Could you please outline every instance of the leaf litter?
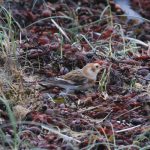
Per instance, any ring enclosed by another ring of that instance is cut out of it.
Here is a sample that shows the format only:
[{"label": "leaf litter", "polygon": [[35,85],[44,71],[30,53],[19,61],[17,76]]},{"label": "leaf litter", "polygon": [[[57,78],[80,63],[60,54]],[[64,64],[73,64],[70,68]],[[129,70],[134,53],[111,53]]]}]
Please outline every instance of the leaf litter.
[{"label": "leaf litter", "polygon": [[[145,6],[146,1],[140,1],[141,7],[139,13],[146,18],[143,24],[136,19],[128,19],[125,13],[117,3],[113,0],[109,1],[109,6],[106,1],[88,1],[84,0],[78,1],[34,1],[25,0],[21,1],[7,1],[3,2],[3,6],[10,9],[14,20],[21,26],[21,31],[14,22],[14,29],[16,32],[16,38],[20,41],[17,46],[17,55],[16,60],[5,53],[6,50],[1,43],[0,68],[1,66],[0,77],[0,91],[3,99],[9,99],[6,102],[0,101],[0,124],[2,136],[0,138],[0,144],[6,149],[11,149],[13,145],[15,135],[17,139],[18,149],[30,149],[34,148],[49,149],[126,149],[124,148],[138,149],[148,147],[150,143],[149,139],[150,127],[150,94],[149,90],[150,86],[150,65],[149,46],[148,42],[150,38],[148,33],[150,28],[149,17],[146,12],[150,3]],[[61,96],[62,89],[58,87],[42,87],[38,84],[41,80],[46,81],[48,78],[62,75],[76,68],[81,68],[86,64],[91,62],[98,62],[105,66],[98,75],[96,87],[83,91],[79,91],[65,96]],[[1,17],[0,22],[3,26],[7,25],[7,20],[3,11],[3,7],[1,7]],[[8,56],[16,63],[16,67],[12,64],[8,71],[6,56]],[[16,127],[13,127],[12,120],[8,112],[8,108],[12,111],[16,118],[15,123]],[[139,6],[139,1],[133,0],[131,4],[133,8],[137,5]],[[147,8],[144,13],[143,7]]]}]

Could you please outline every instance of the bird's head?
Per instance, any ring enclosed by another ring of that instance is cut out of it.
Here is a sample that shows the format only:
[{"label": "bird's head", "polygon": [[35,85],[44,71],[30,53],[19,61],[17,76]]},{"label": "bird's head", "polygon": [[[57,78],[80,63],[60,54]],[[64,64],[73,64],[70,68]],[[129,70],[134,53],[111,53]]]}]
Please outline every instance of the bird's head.
[{"label": "bird's head", "polygon": [[97,77],[97,75],[99,72],[101,68],[100,64],[98,63],[88,63],[87,65],[82,68],[83,74],[88,78],[95,81]]}]

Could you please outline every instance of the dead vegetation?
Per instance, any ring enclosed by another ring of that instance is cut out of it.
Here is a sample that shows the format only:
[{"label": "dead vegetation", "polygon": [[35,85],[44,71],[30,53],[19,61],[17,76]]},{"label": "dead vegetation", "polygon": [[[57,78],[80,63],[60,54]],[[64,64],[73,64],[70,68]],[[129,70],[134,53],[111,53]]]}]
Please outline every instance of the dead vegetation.
[{"label": "dead vegetation", "polygon": [[[32,1],[24,0],[22,1],[5,1],[0,8],[0,92],[0,144],[5,149],[32,149],[36,148],[45,149],[94,149],[109,149],[136,149],[149,149],[150,141],[150,83],[150,52],[149,39],[150,19],[143,17],[144,23],[139,23],[136,19],[129,20],[119,6],[113,1],[88,1],[84,0],[78,1],[69,0],[56,2],[50,1],[34,0]],[[96,87],[83,91],[77,91],[73,94],[61,95],[62,89],[58,87],[44,88],[39,85],[40,80],[47,81],[49,78],[63,75],[76,68],[81,68],[86,64],[92,62],[96,62],[106,65],[99,74],[97,80]],[[132,6],[136,3],[133,1]]]}]

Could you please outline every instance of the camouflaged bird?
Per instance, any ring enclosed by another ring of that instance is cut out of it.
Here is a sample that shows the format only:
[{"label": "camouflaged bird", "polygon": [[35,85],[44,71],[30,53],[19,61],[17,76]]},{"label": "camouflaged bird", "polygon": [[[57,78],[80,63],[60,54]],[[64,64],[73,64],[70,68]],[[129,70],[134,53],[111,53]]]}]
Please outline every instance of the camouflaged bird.
[{"label": "camouflaged bird", "polygon": [[39,83],[42,86],[48,88],[53,86],[58,87],[60,87],[66,90],[66,93],[69,93],[76,90],[85,90],[91,87],[96,84],[95,83],[97,78],[97,74],[98,74],[101,68],[100,64],[98,63],[89,63],[86,65],[81,69],[79,69],[73,70],[66,74],[59,77],[51,78],[46,80],[46,81]]}]

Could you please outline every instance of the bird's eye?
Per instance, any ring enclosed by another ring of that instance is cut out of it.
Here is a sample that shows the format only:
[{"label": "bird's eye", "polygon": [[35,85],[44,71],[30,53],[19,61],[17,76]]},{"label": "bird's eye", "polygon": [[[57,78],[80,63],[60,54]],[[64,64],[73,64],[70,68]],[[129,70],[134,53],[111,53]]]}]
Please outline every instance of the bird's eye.
[{"label": "bird's eye", "polygon": [[99,68],[99,66],[97,65],[94,67]]}]

